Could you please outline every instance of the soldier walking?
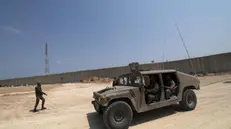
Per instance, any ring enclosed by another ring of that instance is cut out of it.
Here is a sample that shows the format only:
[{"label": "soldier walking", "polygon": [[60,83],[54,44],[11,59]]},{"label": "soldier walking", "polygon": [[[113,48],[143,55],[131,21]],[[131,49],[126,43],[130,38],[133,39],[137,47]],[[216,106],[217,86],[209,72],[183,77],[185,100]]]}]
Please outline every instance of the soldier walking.
[{"label": "soldier walking", "polygon": [[48,95],[42,91],[41,83],[39,82],[37,82],[37,86],[35,88],[36,104],[35,102],[34,110],[32,111],[36,112],[37,111],[37,107],[41,98],[42,102],[42,106],[41,110],[47,109],[44,107],[45,101],[45,100],[43,96],[44,95]]}]

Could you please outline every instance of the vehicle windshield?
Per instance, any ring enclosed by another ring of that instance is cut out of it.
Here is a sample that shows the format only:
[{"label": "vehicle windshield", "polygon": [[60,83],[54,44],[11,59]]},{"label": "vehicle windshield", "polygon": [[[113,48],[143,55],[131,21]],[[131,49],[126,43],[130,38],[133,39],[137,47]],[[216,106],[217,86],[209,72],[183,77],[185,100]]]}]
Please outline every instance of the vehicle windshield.
[{"label": "vehicle windshield", "polygon": [[126,86],[139,86],[137,87],[141,86],[144,86],[145,84],[145,82],[142,76],[140,75],[134,75],[136,76],[129,74],[124,74],[126,75],[122,75],[116,78],[113,82],[113,86],[117,85]]}]

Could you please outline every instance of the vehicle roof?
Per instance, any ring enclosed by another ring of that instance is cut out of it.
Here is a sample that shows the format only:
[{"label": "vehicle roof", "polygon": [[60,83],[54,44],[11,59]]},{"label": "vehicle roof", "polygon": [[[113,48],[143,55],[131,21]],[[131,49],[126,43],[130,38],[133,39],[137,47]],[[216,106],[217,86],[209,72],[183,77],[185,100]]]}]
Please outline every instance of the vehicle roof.
[{"label": "vehicle roof", "polygon": [[141,74],[152,74],[159,73],[163,73],[176,72],[176,70],[174,69],[166,69],[164,70],[156,70],[144,71],[140,71]]}]

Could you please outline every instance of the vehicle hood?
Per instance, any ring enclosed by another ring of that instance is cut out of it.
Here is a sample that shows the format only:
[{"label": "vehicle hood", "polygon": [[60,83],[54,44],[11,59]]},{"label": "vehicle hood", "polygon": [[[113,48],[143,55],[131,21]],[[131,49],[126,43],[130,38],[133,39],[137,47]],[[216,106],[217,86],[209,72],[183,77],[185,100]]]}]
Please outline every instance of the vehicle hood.
[{"label": "vehicle hood", "polygon": [[96,92],[101,95],[107,95],[115,93],[119,93],[133,89],[137,88],[138,87],[126,86],[115,86],[113,87],[105,88]]}]

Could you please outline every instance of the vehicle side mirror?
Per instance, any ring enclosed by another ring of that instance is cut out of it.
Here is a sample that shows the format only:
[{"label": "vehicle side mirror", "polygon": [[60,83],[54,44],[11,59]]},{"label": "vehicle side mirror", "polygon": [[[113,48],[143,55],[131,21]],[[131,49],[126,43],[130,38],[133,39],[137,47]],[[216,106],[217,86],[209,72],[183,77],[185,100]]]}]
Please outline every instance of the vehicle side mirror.
[{"label": "vehicle side mirror", "polygon": [[118,78],[114,78],[113,83],[112,81],[112,86],[116,85],[118,80],[116,79]]},{"label": "vehicle side mirror", "polygon": [[139,86],[139,92],[143,91],[142,90],[141,86],[140,88]]}]

